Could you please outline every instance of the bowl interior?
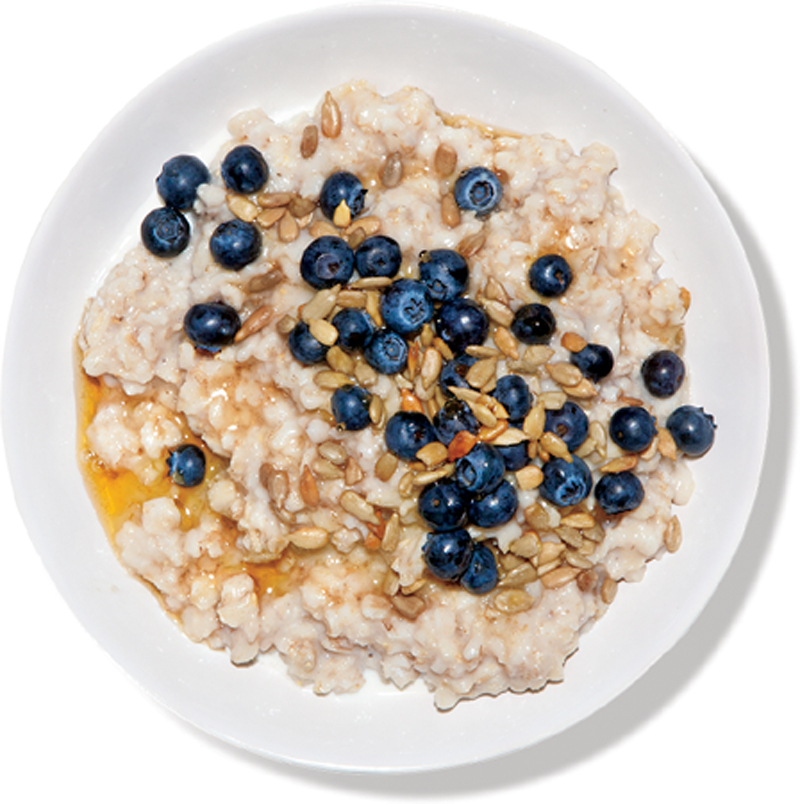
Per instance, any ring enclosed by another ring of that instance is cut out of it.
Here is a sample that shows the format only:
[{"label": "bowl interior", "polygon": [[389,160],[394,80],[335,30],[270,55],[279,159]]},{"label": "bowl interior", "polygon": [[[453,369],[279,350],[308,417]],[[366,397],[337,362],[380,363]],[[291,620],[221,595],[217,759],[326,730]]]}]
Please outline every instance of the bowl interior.
[{"label": "bowl interior", "polygon": [[[754,497],[765,439],[768,382],[765,337],[756,288],[742,250],[723,209],[690,159],[635,101],[591,64],[532,34],[484,19],[436,9],[383,5],[345,8],[285,19],[226,40],[183,62],[127,105],[99,136],[54,199],[34,238],[18,281],[9,328],[3,380],[5,442],[17,501],[31,537],[64,598],[91,634],[134,679],[172,711],[210,733],[262,755],[323,767],[366,770],[410,770],[451,766],[506,753],[550,736],[594,712],[630,685],[682,635],[712,594],[740,541]],[[690,288],[694,300],[687,328],[695,401],[713,412],[719,426],[716,448],[696,468],[698,492],[682,516],[685,538],[683,550],[651,567],[644,582],[621,590],[618,601],[567,663],[566,682],[540,694],[477,700],[442,716],[420,685],[401,694],[372,680],[359,696],[319,698],[289,681],[276,661],[264,660],[249,669],[235,669],[224,656],[189,642],[164,615],[147,590],[127,575],[113,556],[82,485],[75,458],[74,341],[85,300],[136,234],[142,214],[157,203],[153,182],[162,162],[176,152],[211,155],[225,136],[225,121],[242,108],[261,106],[277,120],[315,105],[326,89],[358,77],[389,93],[409,83],[429,91],[441,108],[522,131],[547,131],[568,140],[577,149],[598,140],[615,149],[621,166],[614,179],[630,205],[660,225],[657,247],[665,260],[664,272]],[[733,437],[741,419],[752,423],[747,444]],[[732,388],[744,367],[753,382]]]}]

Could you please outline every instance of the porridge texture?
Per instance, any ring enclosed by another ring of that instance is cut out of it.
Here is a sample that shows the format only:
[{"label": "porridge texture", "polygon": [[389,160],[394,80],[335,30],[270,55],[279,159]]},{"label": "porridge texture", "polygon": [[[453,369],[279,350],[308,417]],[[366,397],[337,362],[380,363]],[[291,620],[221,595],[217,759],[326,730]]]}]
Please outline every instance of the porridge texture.
[{"label": "porridge texture", "polygon": [[[702,453],[713,438],[713,419],[689,403],[681,355],[689,293],[659,273],[655,226],[627,207],[609,179],[617,165],[611,149],[594,144],[577,153],[555,136],[510,134],[442,113],[427,94],[411,87],[384,98],[359,81],[329,91],[314,110],[280,126],[259,109],[242,112],[229,122],[230,140],[209,163],[159,184],[165,220],[142,224],[142,240],[113,268],[86,307],[78,336],[82,411],[79,460],[121,564],[149,585],[190,639],[227,652],[239,666],[275,650],[292,678],[320,693],[357,691],[370,670],[402,689],[421,677],[441,710],[478,695],[538,689],[563,677],[565,660],[577,649],[580,634],[607,610],[621,581],[640,581],[648,561],[679,548],[681,533],[672,506],[686,503],[693,489],[686,455]],[[182,204],[174,200],[174,187],[190,191]]]}]

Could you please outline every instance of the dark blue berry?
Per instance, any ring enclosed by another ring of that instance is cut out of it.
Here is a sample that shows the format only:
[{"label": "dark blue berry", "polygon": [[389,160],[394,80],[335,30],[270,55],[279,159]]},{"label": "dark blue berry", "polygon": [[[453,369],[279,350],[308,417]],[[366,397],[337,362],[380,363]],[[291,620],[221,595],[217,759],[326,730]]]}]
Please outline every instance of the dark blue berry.
[{"label": "dark blue berry", "polygon": [[254,261],[260,256],[262,243],[259,229],[255,224],[236,219],[221,223],[211,235],[209,242],[209,248],[214,259],[218,264],[227,269],[238,271]]},{"label": "dark blue berry", "polygon": [[666,422],[666,428],[672,436],[678,448],[691,457],[697,457],[708,451],[714,443],[716,426],[713,416],[705,412],[703,408],[690,405],[683,405],[671,413]]},{"label": "dark blue berry", "polygon": [[330,288],[338,284],[346,284],[351,278],[354,268],[354,254],[348,243],[341,238],[334,235],[324,235],[314,240],[306,247],[301,258],[300,267],[301,276],[312,287],[316,289]]},{"label": "dark blue berry", "polygon": [[425,486],[419,497],[418,504],[418,511],[427,524],[437,531],[450,530],[463,527],[467,522],[467,509],[470,496],[452,478],[446,478]]},{"label": "dark blue berry", "polygon": [[338,388],[333,392],[331,400],[331,410],[338,425],[345,430],[354,431],[365,429],[371,422],[369,414],[371,395],[364,389],[355,385],[347,385]]},{"label": "dark blue berry", "polygon": [[197,197],[197,190],[200,185],[210,182],[211,178],[207,167],[199,158],[189,155],[179,155],[172,158],[163,164],[161,172],[156,180],[156,187],[159,194],[166,205],[180,210],[188,210],[192,208]]},{"label": "dark blue berry", "polygon": [[558,410],[547,410],[545,414],[545,431],[553,433],[562,439],[571,453],[577,450],[586,439],[588,435],[589,423],[587,415],[581,407],[573,401],[569,400]]},{"label": "dark blue berry", "polygon": [[643,382],[650,393],[657,398],[667,398],[675,394],[682,384],[685,377],[685,366],[683,360],[675,352],[668,350],[659,350],[652,354],[643,362],[641,370]]},{"label": "dark blue berry", "polygon": [[614,358],[610,349],[602,344],[589,343],[586,347],[570,356],[571,363],[580,369],[584,376],[594,382],[598,382],[612,371],[614,364]]},{"label": "dark blue berry", "polygon": [[419,260],[419,270],[420,280],[427,286],[434,301],[443,302],[456,298],[466,291],[469,283],[469,270],[467,262],[462,255],[452,249],[435,249],[421,252]]},{"label": "dark blue berry", "polygon": [[632,473],[628,471],[605,474],[598,482],[595,488],[594,493],[597,502],[606,514],[613,515],[631,511],[640,505],[644,497],[644,489],[639,479]]},{"label": "dark blue berry", "polygon": [[469,453],[457,459],[455,466],[455,479],[460,486],[472,494],[479,495],[492,491],[498,486],[505,473],[506,467],[502,456],[496,448],[483,442],[479,442],[473,446]]},{"label": "dark blue berry", "polygon": [[556,327],[555,316],[547,305],[536,303],[521,306],[516,312],[510,329],[517,339],[526,344],[532,345],[537,344],[549,344]]},{"label": "dark blue berry", "polygon": [[437,439],[435,430],[429,419],[424,414],[414,411],[398,411],[387,422],[384,434],[386,446],[389,452],[406,461],[414,460],[418,451],[423,447]]},{"label": "dark blue berry", "polygon": [[248,145],[240,145],[235,147],[225,156],[221,165],[221,173],[224,184],[231,191],[242,194],[250,194],[260,192],[267,183],[269,176],[269,168],[263,156],[255,147]]},{"label": "dark blue berry", "polygon": [[177,485],[184,487],[194,487],[200,484],[204,480],[206,468],[206,461],[204,453],[201,448],[193,444],[185,444],[170,452],[166,462],[170,478]]},{"label": "dark blue berry", "polygon": [[433,317],[434,309],[433,301],[427,288],[422,282],[412,279],[399,279],[394,282],[386,289],[381,297],[380,307],[381,315],[386,326],[405,337],[410,338],[416,335],[427,322]]},{"label": "dark blue berry", "polygon": [[496,559],[491,549],[484,543],[477,543],[474,548],[468,565],[460,579],[461,585],[472,594],[485,594],[491,591],[496,587],[499,577]]},{"label": "dark blue berry", "polygon": [[468,532],[464,528],[442,532],[430,533],[422,549],[425,562],[428,569],[436,578],[446,581],[457,581],[468,567],[475,544]]},{"label": "dark blue berry", "polygon": [[356,217],[363,211],[364,199],[367,192],[358,177],[348,171],[340,171],[332,174],[325,180],[320,195],[319,202],[321,210],[327,218],[332,220],[337,208],[343,201],[349,210],[351,217]]},{"label": "dark blue berry", "polygon": [[389,328],[381,327],[374,332],[367,341],[363,354],[366,361],[373,369],[382,374],[392,375],[403,371],[407,365],[408,355],[408,344],[403,337]]},{"label": "dark blue berry", "polygon": [[617,410],[612,414],[609,424],[609,435],[616,445],[622,449],[631,452],[641,452],[648,447],[657,433],[655,418],[645,409],[639,406],[627,406]]},{"label": "dark blue berry", "polygon": [[453,394],[447,390],[450,387],[469,388],[465,378],[469,369],[478,359],[468,354],[463,354],[451,360],[446,362],[442,368],[439,379],[441,389],[449,396]]},{"label": "dark blue berry", "polygon": [[495,490],[479,497],[473,498],[470,502],[468,512],[469,520],[478,527],[487,528],[494,528],[509,522],[515,515],[518,505],[517,493],[509,481],[502,480]]},{"label": "dark blue berry", "polygon": [[355,251],[355,270],[361,277],[388,277],[392,278],[397,275],[402,263],[402,254],[399,244],[392,238],[382,235],[375,235],[364,240]]},{"label": "dark blue berry", "polygon": [[196,303],[185,313],[183,325],[185,334],[196,347],[214,352],[233,342],[235,336],[241,325],[239,316],[235,309],[223,302]]},{"label": "dark blue berry", "polygon": [[342,309],[335,314],[331,322],[338,332],[338,337],[336,344],[341,348],[349,352],[362,350],[375,330],[375,325],[371,316],[363,309],[347,307]]},{"label": "dark blue berry", "polygon": [[564,294],[571,284],[573,276],[570,266],[562,256],[553,254],[540,257],[531,264],[528,275],[530,287],[538,294],[545,297],[555,297]]},{"label": "dark blue berry", "polygon": [[515,374],[501,376],[497,381],[495,389],[491,392],[493,397],[504,407],[510,420],[514,421],[524,419],[530,411],[533,401],[533,397],[528,384],[523,377]]},{"label": "dark blue berry", "polygon": [[184,215],[179,211],[170,207],[163,207],[154,210],[147,214],[142,223],[140,231],[142,241],[146,249],[157,257],[170,258],[178,255],[185,249],[189,242],[190,236],[190,226]]},{"label": "dark blue berry", "polygon": [[456,203],[461,209],[474,212],[479,216],[486,216],[495,209],[501,200],[503,193],[502,186],[496,174],[485,167],[473,167],[462,172],[456,180],[454,187],[454,195]]},{"label": "dark blue berry", "polygon": [[464,401],[456,399],[450,399],[434,414],[433,425],[439,441],[448,446],[458,432],[465,430],[475,434],[479,431],[480,425],[477,419],[469,407]]},{"label": "dark blue berry", "polygon": [[524,441],[517,444],[500,446],[496,447],[503,458],[505,465],[507,471],[515,472],[529,464],[531,460],[528,451],[528,442]]},{"label": "dark blue berry", "polygon": [[546,500],[560,507],[575,505],[579,503],[587,497],[592,487],[592,476],[589,469],[582,459],[573,455],[571,463],[562,458],[552,457],[542,466],[543,480],[539,488],[539,493]]},{"label": "dark blue berry", "polygon": [[437,333],[448,346],[454,354],[459,355],[470,345],[479,345],[483,343],[488,333],[489,325],[488,317],[482,307],[473,300],[460,297],[441,304],[434,318],[434,322]]},{"label": "dark blue berry", "polygon": [[295,359],[306,365],[312,365],[320,363],[325,360],[329,347],[319,341],[313,336],[307,323],[300,320],[293,328],[289,334],[288,341],[289,348]]}]

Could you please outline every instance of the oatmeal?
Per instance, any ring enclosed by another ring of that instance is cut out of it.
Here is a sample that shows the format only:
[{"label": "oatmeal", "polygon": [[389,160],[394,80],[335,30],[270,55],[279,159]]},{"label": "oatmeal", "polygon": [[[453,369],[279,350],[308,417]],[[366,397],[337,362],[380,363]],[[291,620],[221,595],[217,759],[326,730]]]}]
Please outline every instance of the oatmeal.
[{"label": "oatmeal", "polygon": [[230,141],[208,165],[186,155],[167,162],[156,184],[164,203],[142,221],[141,242],[114,267],[86,308],[78,337],[82,389],[80,457],[88,485],[121,563],[150,586],[189,638],[229,653],[232,663],[248,664],[267,651],[278,652],[292,678],[320,693],[357,691],[369,671],[402,688],[421,678],[442,710],[479,695],[538,689],[561,678],[582,631],[606,612],[621,581],[641,581],[647,562],[679,548],[681,528],[672,506],[687,503],[693,488],[687,457],[701,455],[713,441],[713,419],[689,402],[689,384],[681,355],[689,293],[659,273],[655,226],[627,207],[609,179],[617,165],[613,152],[599,144],[577,152],[555,136],[509,134],[441,113],[427,94],[411,87],[384,98],[364,83],[355,83],[327,92],[315,111],[279,125],[260,109],[243,112],[229,122]]}]

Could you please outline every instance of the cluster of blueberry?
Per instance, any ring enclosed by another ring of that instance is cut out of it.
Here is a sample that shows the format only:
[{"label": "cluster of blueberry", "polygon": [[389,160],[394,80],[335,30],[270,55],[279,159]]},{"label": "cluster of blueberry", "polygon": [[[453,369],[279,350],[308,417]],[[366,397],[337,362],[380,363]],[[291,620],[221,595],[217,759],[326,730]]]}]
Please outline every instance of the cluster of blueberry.
[{"label": "cluster of blueberry", "polygon": [[[402,262],[401,248],[393,238],[374,234],[354,249],[342,237],[326,235],[313,240],[301,255],[300,274],[314,290],[348,285],[354,275],[390,279],[380,295],[380,327],[366,310],[348,306],[337,311],[330,322],[337,332],[336,345],[347,352],[360,352],[374,371],[391,376],[407,369],[410,342],[429,324],[455,357],[443,366],[438,380],[446,401],[431,419],[421,412],[401,409],[386,422],[386,449],[404,461],[415,461],[421,448],[436,441],[448,448],[460,432],[477,436],[481,425],[468,404],[453,395],[451,388],[469,388],[466,377],[476,358],[466,353],[468,346],[483,344],[489,332],[489,318],[479,303],[465,296],[469,283],[469,266],[461,253],[445,248],[422,251],[418,263],[418,279],[397,278]],[[459,582],[472,593],[486,593],[498,583],[498,567],[490,546],[471,537],[466,527],[496,528],[512,520],[518,507],[517,492],[505,473],[518,471],[533,461],[526,442],[501,446],[473,439],[469,449],[454,459],[453,473],[425,487],[417,500],[420,516],[432,528],[423,550],[429,572],[442,580]],[[174,257],[188,245],[189,224],[184,212],[193,207],[199,185],[210,180],[206,166],[195,157],[177,156],[165,164],[156,184],[165,206],[150,213],[141,226],[143,244],[159,257]],[[592,472],[576,453],[589,435],[589,421],[583,408],[572,400],[559,409],[546,411],[544,430],[558,435],[571,455],[550,458],[542,464],[541,497],[562,508],[579,504],[593,491]],[[237,311],[223,302],[207,302],[192,306],[184,318],[184,332],[196,347],[213,352],[232,342],[241,325]],[[240,270],[260,255],[261,237],[257,226],[235,219],[216,227],[209,244],[213,258],[223,269]],[[703,455],[714,442],[714,419],[700,408],[684,404],[669,416],[665,425],[680,449],[689,456]],[[366,190],[354,174],[339,170],[326,179],[319,198],[320,211],[331,220],[356,218],[363,210]],[[243,195],[261,191],[270,173],[260,152],[244,144],[229,151],[220,168],[226,188]],[[609,423],[609,437],[626,453],[643,453],[658,434],[655,418],[642,406],[633,405],[616,410]],[[457,205],[482,217],[488,215],[502,199],[502,188],[494,173],[481,167],[464,170],[454,184]],[[610,516],[638,508],[645,494],[640,480],[630,471],[605,474],[594,487],[595,502]],[[678,392],[686,372],[679,355],[663,349],[650,356],[641,367],[642,380],[653,397],[668,398]],[[549,344],[557,325],[549,305],[531,302],[518,308],[509,329],[522,344]],[[370,393],[354,383],[335,389],[331,401],[332,415],[343,430],[360,430],[370,426]],[[558,254],[536,258],[528,272],[529,285],[544,300],[566,293],[573,279],[569,263]],[[534,402],[527,382],[517,374],[499,377],[491,394],[506,411],[510,425],[520,429]],[[167,466],[175,484],[192,487],[203,481],[206,463],[202,450],[191,444],[172,451]],[[307,322],[299,321],[288,335],[292,355],[306,366],[324,362],[330,347],[315,338]],[[615,358],[606,346],[590,342],[569,358],[595,384],[612,372]]]}]

